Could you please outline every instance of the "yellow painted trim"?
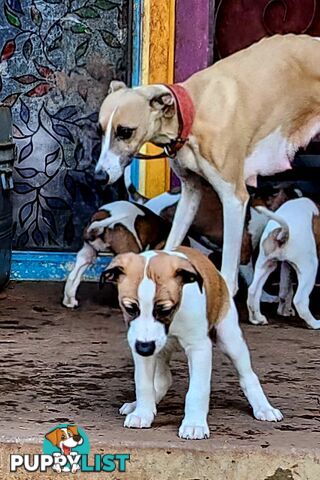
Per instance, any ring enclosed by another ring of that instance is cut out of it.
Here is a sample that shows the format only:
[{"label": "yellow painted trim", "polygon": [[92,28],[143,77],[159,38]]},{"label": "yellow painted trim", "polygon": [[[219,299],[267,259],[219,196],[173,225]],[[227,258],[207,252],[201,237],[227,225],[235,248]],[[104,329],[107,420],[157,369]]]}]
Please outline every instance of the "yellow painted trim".
[{"label": "yellow painted trim", "polygon": [[[142,28],[142,84],[159,83],[172,83],[174,78],[174,50],[175,28],[175,0],[144,0],[144,4]],[[170,189],[170,168],[168,160],[158,160],[140,161],[139,168],[139,189],[142,194],[149,198],[157,195],[165,191]],[[159,150],[155,146],[148,144],[145,151],[150,154],[155,154]]]}]

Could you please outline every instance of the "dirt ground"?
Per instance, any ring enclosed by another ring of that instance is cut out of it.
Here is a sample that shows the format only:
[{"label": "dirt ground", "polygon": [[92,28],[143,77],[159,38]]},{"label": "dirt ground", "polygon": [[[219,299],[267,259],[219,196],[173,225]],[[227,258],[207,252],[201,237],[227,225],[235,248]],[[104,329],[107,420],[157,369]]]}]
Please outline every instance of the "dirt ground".
[{"label": "dirt ground", "polygon": [[[73,312],[61,307],[62,284],[46,283],[15,283],[7,289],[8,297],[0,301],[0,440],[7,442],[41,442],[45,433],[54,425],[65,422],[74,422],[86,429],[92,443],[122,443],[128,445],[137,443],[169,447],[171,443],[191,447],[190,442],[177,439],[177,430],[183,414],[184,397],[187,387],[187,370],[184,356],[179,353],[173,361],[174,384],[159,408],[153,428],[146,430],[129,430],[122,427],[123,419],[117,411],[124,401],[134,400],[133,368],[121,315],[117,309],[105,305],[110,302],[116,303],[114,291],[98,291],[96,284],[83,284],[80,290],[81,307]],[[254,367],[272,403],[283,411],[285,419],[279,423],[259,422],[253,419],[249,407],[239,388],[236,376],[228,360],[215,349],[210,418],[211,440],[196,442],[197,448],[201,445],[206,448],[224,446],[242,447],[253,446],[263,449],[285,447],[317,449],[320,445],[319,430],[320,414],[319,407],[320,377],[318,371],[320,364],[320,331],[307,330],[301,320],[280,318],[274,315],[268,326],[259,327],[247,324],[245,309],[241,307],[242,326],[252,353]]]}]

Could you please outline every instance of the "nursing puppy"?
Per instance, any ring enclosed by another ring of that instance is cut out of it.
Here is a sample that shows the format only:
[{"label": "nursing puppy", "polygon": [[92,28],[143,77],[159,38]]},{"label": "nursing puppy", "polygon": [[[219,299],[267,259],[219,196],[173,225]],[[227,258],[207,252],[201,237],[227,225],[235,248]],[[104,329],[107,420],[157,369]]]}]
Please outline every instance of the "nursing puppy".
[{"label": "nursing puppy", "polygon": [[261,238],[259,255],[256,263],[253,281],[248,292],[248,299],[249,321],[254,324],[268,324],[267,319],[260,313],[260,299],[263,286],[269,276],[275,269],[278,261],[283,262],[281,270],[280,287],[278,314],[290,316],[294,311],[291,306],[293,290],[288,269],[288,264],[292,266],[297,273],[298,285],[293,301],[298,314],[307,324],[309,328],[320,329],[320,321],[316,320],[309,310],[309,297],[314,287],[318,266],[318,260],[320,249],[320,223],[319,210],[315,203],[307,198],[300,198],[286,202],[274,213],[262,207],[257,207],[258,211],[268,216],[270,220],[267,224]]},{"label": "nursing puppy", "polygon": [[[78,252],[75,265],[67,279],[64,292],[63,305],[69,308],[74,308],[78,306],[78,301],[75,297],[84,272],[95,262],[98,254],[105,253],[110,253],[115,255],[127,252],[139,253],[148,249],[162,249],[169,234],[171,224],[142,205],[138,205],[125,201],[117,201],[102,206],[98,211],[94,213],[89,223],[84,230],[84,244],[81,250]],[[185,239],[184,244],[196,247],[208,255],[213,252],[189,237]]]},{"label": "nursing puppy", "polygon": [[187,439],[201,439],[210,437],[207,419],[209,404],[212,363],[212,344],[210,338],[215,329],[218,344],[231,359],[238,373],[241,387],[253,410],[254,417],[259,420],[279,421],[283,418],[281,412],[270,405],[252,368],[248,349],[239,326],[237,312],[225,282],[220,274],[206,257],[198,251],[183,246],[172,252],[164,251],[149,251],[139,255],[131,253],[119,255],[111,263],[102,275],[102,281],[112,281],[118,285],[119,301],[128,329],[127,339],[132,352],[135,368],[136,402],[126,403],[120,408],[120,413],[126,415],[124,426],[131,428],[150,428],[156,414],[156,406],[165,395],[172,382],[169,365],[171,353],[180,345],[184,350],[188,358],[190,380],[185,405],[185,415],[179,430],[179,437]]}]

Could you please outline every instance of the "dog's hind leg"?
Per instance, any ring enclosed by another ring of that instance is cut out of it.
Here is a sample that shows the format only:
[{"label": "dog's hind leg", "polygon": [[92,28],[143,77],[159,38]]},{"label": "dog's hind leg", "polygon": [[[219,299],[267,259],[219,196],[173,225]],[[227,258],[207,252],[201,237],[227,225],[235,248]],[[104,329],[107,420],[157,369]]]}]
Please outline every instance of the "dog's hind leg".
[{"label": "dog's hind leg", "polygon": [[84,243],[83,248],[78,252],[75,265],[73,269],[70,273],[67,279],[64,291],[63,305],[69,308],[74,308],[78,306],[78,301],[76,298],[76,293],[81,280],[81,278],[86,269],[96,261],[97,253],[94,248],[89,245],[88,243]]},{"label": "dog's hind leg", "polygon": [[253,324],[257,325],[259,324],[263,325],[268,323],[266,317],[261,314],[260,308],[260,304],[262,292],[263,287],[267,279],[271,273],[276,267],[276,262],[266,260],[265,257],[261,258],[260,255],[256,263],[254,276],[253,281],[248,290],[248,295],[247,304],[249,315],[249,321]]},{"label": "dog's hind leg", "polygon": [[258,378],[252,369],[250,355],[247,345],[243,337],[238,321],[238,315],[234,304],[232,301],[229,311],[224,319],[216,325],[217,339],[217,344],[222,350],[232,361],[236,369],[239,376],[240,385],[247,399],[253,410],[254,417],[259,420],[272,421],[279,421],[283,418],[281,412],[277,409],[273,408],[270,404],[264,393]]},{"label": "dog's hind leg", "polygon": [[298,285],[296,293],[293,300],[294,305],[298,314],[307,324],[310,328],[315,329],[320,329],[320,321],[315,318],[311,313],[309,307],[309,297],[314,287],[317,272],[318,264],[317,259],[314,257],[314,261],[304,262],[304,264],[299,263],[299,268],[293,265],[297,273],[298,281]]},{"label": "dog's hind leg", "polygon": [[292,316],[296,314],[292,305],[293,293],[293,287],[292,282],[290,265],[286,261],[281,263],[280,275],[279,298],[279,303],[277,311],[278,314],[284,316]]}]

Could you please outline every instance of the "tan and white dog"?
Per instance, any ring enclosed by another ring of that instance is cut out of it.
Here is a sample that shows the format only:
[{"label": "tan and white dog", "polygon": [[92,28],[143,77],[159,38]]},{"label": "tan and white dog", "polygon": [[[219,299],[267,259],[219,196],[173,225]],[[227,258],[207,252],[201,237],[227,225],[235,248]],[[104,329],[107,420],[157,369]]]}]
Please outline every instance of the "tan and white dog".
[{"label": "tan and white dog", "polygon": [[[64,291],[63,305],[69,308],[74,308],[78,306],[76,295],[82,277],[86,270],[96,261],[98,254],[109,253],[115,255],[127,252],[139,253],[146,250],[163,248],[170,232],[171,224],[144,206],[121,200],[104,205],[98,211],[94,213],[84,231],[84,245],[78,253],[74,267],[68,276]],[[197,248],[208,255],[213,252],[190,237],[186,237],[185,244]]]},{"label": "tan and white dog", "polygon": [[201,183],[199,177],[204,177],[218,194],[223,205],[224,237],[222,271],[232,294],[236,292],[241,243],[248,194],[246,185],[256,185],[258,175],[271,175],[291,168],[291,161],[299,147],[306,146],[320,130],[320,44],[318,40],[309,36],[288,34],[283,36],[277,35],[263,40],[218,62],[212,66],[195,74],[179,85],[151,85],[131,89],[121,82],[111,82],[109,93],[101,106],[99,121],[104,137],[101,154],[96,167],[97,175],[104,174],[106,182],[113,183],[118,179],[145,142],[149,141],[166,149],[172,157],[171,166],[180,178],[182,186],[181,197],[166,247],[172,249],[180,244],[191,224],[201,200]]},{"label": "tan and white dog", "polygon": [[183,348],[188,358],[190,380],[185,405],[185,415],[179,430],[179,437],[189,439],[201,439],[210,437],[207,421],[211,383],[212,357],[212,343],[210,337],[215,330],[218,344],[231,359],[238,373],[241,387],[253,410],[254,417],[259,420],[279,421],[283,418],[281,412],[270,405],[263,391],[257,376],[252,370],[249,351],[239,326],[236,308],[223,278],[210,261],[202,253],[184,246],[174,251],[151,251],[140,254],[127,253],[117,256],[102,274],[104,280],[116,282],[118,286],[119,301],[128,329],[127,339],[132,352],[135,368],[135,379],[136,401],[123,404],[119,413],[126,415],[124,426],[131,428],[150,428],[156,414],[156,406],[165,395],[171,384],[171,374],[169,364],[171,355],[179,345]]},{"label": "tan and white dog", "polygon": [[[67,466],[62,470],[59,460],[60,456],[67,456],[69,460],[73,460],[73,455],[78,455],[71,450],[83,443],[83,439],[79,433],[77,425],[68,425],[64,428],[56,428],[48,433],[45,437],[51,444],[59,449],[61,453],[54,453],[55,462],[52,468],[59,473],[63,471],[71,471]],[[76,463],[72,463],[71,470],[72,473],[76,473],[81,467]]]},{"label": "tan and white dog", "polygon": [[292,306],[293,289],[288,269],[291,265],[297,273],[298,285],[293,301],[298,314],[307,324],[312,329],[320,329],[320,321],[315,319],[309,308],[309,297],[314,287],[319,263],[320,241],[320,218],[318,206],[311,200],[307,198],[300,198],[286,202],[276,212],[272,212],[263,207],[257,207],[258,211],[269,217],[269,221],[266,226],[261,238],[259,255],[255,266],[254,277],[248,292],[248,299],[249,321],[254,324],[268,324],[267,319],[260,311],[260,299],[263,286],[269,276],[275,269],[278,262],[283,262],[281,268],[279,301],[278,314],[288,316],[294,313]]}]

